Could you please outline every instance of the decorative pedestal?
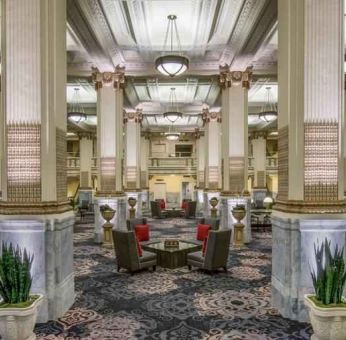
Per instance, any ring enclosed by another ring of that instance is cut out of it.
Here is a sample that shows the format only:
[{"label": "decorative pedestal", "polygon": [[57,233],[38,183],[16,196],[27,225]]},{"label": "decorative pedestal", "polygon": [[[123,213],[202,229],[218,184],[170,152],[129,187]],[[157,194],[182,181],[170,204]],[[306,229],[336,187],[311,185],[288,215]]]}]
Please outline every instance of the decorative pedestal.
[{"label": "decorative pedestal", "polygon": [[110,221],[114,228],[124,230],[126,230],[126,216],[127,202],[125,196],[116,196],[114,197],[95,197],[95,208],[94,206],[95,216],[94,239],[95,243],[102,243],[104,240],[104,230],[103,226],[105,221],[101,214],[100,210],[100,206],[107,204],[116,211],[114,217]]},{"label": "decorative pedestal", "polygon": [[346,216],[342,214],[329,215],[325,214],[317,215],[291,214],[280,212],[274,210],[272,214],[272,241],[273,245],[272,252],[272,306],[278,309],[284,317],[304,322],[309,320],[307,311],[304,305],[304,295],[314,291],[310,274],[310,268],[311,264],[315,263],[314,254],[314,244],[317,240],[322,241],[327,237],[333,245],[338,244],[339,248],[345,246],[346,242]]},{"label": "decorative pedestal", "polygon": [[240,222],[244,225],[243,234],[243,239],[245,244],[250,242],[252,240],[251,231],[251,222],[250,215],[251,205],[249,197],[236,196],[221,196],[219,206],[220,206],[221,224],[221,229],[232,229],[231,241],[234,242],[235,232],[234,225],[237,221],[232,215],[232,209],[238,204],[244,205],[246,210],[246,214]]},{"label": "decorative pedestal", "polygon": [[219,201],[216,197],[214,197],[210,199],[209,202],[211,206],[210,213],[211,211],[211,217],[213,218],[217,218],[217,210],[216,206],[218,205]]},{"label": "decorative pedestal", "polygon": [[234,226],[234,232],[233,243],[234,247],[238,247],[239,248],[243,246],[244,246],[244,228],[245,226],[241,223],[235,223]]},{"label": "decorative pedestal", "polygon": [[133,197],[130,197],[128,200],[128,204],[130,205],[129,214],[129,218],[132,219],[136,217],[136,209],[133,207],[135,207],[137,203],[137,199]]},{"label": "decorative pedestal", "polygon": [[31,290],[32,294],[39,293],[44,295],[39,311],[37,322],[45,322],[59,318],[71,307],[75,299],[73,259],[73,233],[74,215],[72,211],[59,214],[39,215],[0,215],[0,242],[12,242],[16,247],[17,243],[21,248],[25,248],[29,253],[34,254],[34,260],[32,266],[32,274],[34,278]]},{"label": "decorative pedestal", "polygon": [[[216,198],[219,200],[220,194],[219,192],[213,192],[215,191],[208,192],[210,191],[205,191],[204,194],[204,216],[211,216],[211,208],[212,208],[209,202],[210,202],[210,199],[215,197]],[[215,208],[217,209],[216,205]]]}]

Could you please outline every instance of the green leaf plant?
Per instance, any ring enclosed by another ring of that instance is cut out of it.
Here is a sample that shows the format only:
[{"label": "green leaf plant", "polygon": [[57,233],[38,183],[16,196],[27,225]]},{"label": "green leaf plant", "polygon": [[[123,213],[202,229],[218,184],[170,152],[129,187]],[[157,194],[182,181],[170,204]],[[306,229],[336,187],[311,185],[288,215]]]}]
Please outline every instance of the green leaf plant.
[{"label": "green leaf plant", "polygon": [[11,242],[9,245],[3,242],[2,245],[2,253],[0,257],[0,294],[3,300],[2,304],[17,304],[25,302],[30,299],[30,290],[32,283],[31,268],[34,257],[27,252],[25,248],[22,252],[18,245],[15,249]]},{"label": "green leaf plant", "polygon": [[342,295],[344,288],[346,279],[346,275],[344,255],[344,248],[340,249],[337,244],[333,254],[330,245],[331,242],[326,239],[322,244],[314,244],[314,249],[316,265],[316,270],[311,270],[311,275],[317,301],[324,305],[339,304],[344,303]]}]

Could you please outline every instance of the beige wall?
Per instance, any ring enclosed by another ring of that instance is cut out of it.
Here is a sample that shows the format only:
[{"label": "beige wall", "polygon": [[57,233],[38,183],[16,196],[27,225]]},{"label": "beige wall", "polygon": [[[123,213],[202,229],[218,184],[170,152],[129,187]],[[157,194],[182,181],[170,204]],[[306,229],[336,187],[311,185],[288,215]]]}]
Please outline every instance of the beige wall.
[{"label": "beige wall", "polygon": [[[182,183],[183,182],[187,182],[191,183],[190,187],[194,188],[196,184],[196,180],[192,177],[185,177],[182,175],[169,175],[167,176],[153,176],[149,181],[149,188],[150,192],[153,192],[155,183],[165,183],[166,185],[166,192],[168,192],[173,193],[171,192],[181,193]],[[157,181],[161,179],[163,180],[161,181]],[[192,191],[190,195],[193,195]]]}]

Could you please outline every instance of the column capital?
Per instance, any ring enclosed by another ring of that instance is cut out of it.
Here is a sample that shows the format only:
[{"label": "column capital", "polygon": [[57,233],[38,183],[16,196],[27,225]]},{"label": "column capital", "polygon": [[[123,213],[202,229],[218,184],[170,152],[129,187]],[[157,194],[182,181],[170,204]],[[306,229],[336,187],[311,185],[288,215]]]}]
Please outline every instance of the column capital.
[{"label": "column capital", "polygon": [[216,121],[220,123],[221,123],[222,119],[221,112],[210,112],[209,109],[203,109],[202,111],[202,115],[203,125],[212,121]]},{"label": "column capital", "polygon": [[92,73],[92,79],[95,84],[95,89],[97,90],[103,87],[104,86],[112,86],[112,84],[115,89],[122,89],[124,88],[126,84],[125,73],[125,67],[123,67],[117,66],[114,72],[97,72],[97,71]]},{"label": "column capital", "polygon": [[233,86],[237,86],[241,85],[244,88],[249,89],[250,87],[250,83],[252,75],[252,66],[248,67],[245,71],[230,71],[230,66],[228,64],[221,66],[220,64],[219,68],[219,72],[220,72],[218,79],[221,89],[225,89]]},{"label": "column capital", "polygon": [[125,111],[124,109],[124,124],[128,122],[142,123],[143,117],[142,109],[138,109],[135,111]]},{"label": "column capital", "polygon": [[249,133],[249,139],[252,140],[257,139],[262,137],[262,138],[266,139],[268,135],[268,132],[266,131],[253,131]]},{"label": "column capital", "polygon": [[93,139],[95,138],[95,134],[94,132],[90,132],[85,131],[81,132],[78,132],[77,135],[80,141],[83,138],[89,139]]}]

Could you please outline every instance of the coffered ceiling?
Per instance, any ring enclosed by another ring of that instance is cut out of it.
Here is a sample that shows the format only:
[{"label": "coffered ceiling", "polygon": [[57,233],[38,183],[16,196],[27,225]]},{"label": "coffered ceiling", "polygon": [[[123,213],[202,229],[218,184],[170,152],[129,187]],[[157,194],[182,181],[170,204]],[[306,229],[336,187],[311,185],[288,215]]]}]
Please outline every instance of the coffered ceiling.
[{"label": "coffered ceiling", "polygon": [[[67,0],[67,37],[68,71],[69,78],[67,92],[68,101],[72,100],[73,87],[80,87],[81,102],[92,108],[96,101],[96,94],[90,79],[92,68],[96,68],[100,71],[112,71],[118,65],[126,66],[127,86],[125,92],[125,109],[142,109],[144,116],[143,124],[149,127],[158,126],[167,126],[167,121],[161,115],[168,106],[170,89],[175,87],[178,105],[185,115],[178,124],[193,128],[201,125],[200,113],[205,104],[213,110],[221,110],[220,91],[217,85],[217,76],[219,72],[219,65],[229,64],[232,70],[243,70],[252,64],[255,80],[249,94],[250,105],[260,105],[264,87],[268,82],[272,83],[276,77],[277,51],[277,0]],[[190,60],[190,68],[185,74],[173,80],[162,77],[154,68],[154,60],[164,52],[164,43],[167,24],[167,17],[170,13],[177,15],[177,24],[182,51]]]}]

